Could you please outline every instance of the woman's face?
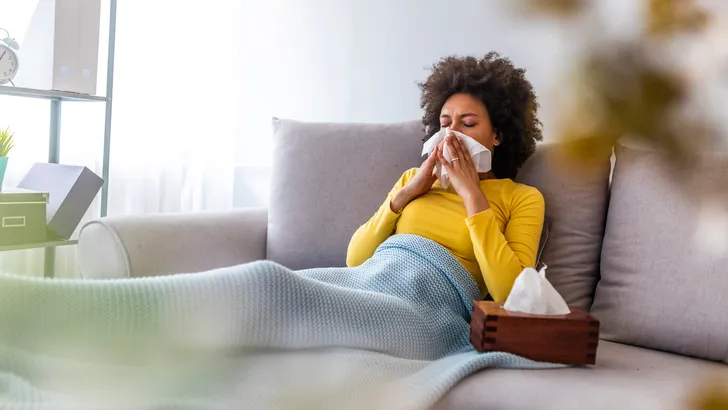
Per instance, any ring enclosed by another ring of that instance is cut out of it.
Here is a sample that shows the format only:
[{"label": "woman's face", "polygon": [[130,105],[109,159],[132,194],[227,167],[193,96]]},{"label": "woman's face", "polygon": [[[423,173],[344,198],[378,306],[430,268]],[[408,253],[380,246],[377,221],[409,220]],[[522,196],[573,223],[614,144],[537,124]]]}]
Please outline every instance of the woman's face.
[{"label": "woman's face", "polygon": [[495,146],[500,144],[493,129],[487,109],[483,102],[468,94],[460,93],[451,96],[446,102],[441,110],[440,121],[441,128],[449,127],[450,129],[464,134],[474,139],[487,148],[492,152]]}]

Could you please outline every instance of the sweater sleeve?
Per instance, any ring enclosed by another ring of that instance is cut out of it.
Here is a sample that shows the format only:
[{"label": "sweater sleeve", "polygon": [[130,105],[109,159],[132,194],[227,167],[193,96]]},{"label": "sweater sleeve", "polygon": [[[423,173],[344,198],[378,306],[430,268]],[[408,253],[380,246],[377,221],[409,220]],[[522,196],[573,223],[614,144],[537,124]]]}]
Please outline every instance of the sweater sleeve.
[{"label": "sweater sleeve", "polygon": [[506,224],[504,233],[501,232],[493,210],[489,209],[466,218],[466,223],[468,227],[475,254],[488,292],[496,302],[502,303],[506,300],[517,277],[525,267],[534,267],[536,261],[541,232],[543,227],[545,207],[543,196],[538,190],[530,187],[515,195],[513,199],[510,217]]},{"label": "sweater sleeve", "polygon": [[360,265],[372,256],[379,245],[387,239],[395,230],[396,224],[400,214],[391,210],[390,202],[396,193],[409,182],[416,173],[418,169],[414,168],[406,171],[390,191],[385,200],[381,205],[376,213],[364,224],[357,229],[352,238],[349,244],[347,254],[347,266],[351,267]]}]

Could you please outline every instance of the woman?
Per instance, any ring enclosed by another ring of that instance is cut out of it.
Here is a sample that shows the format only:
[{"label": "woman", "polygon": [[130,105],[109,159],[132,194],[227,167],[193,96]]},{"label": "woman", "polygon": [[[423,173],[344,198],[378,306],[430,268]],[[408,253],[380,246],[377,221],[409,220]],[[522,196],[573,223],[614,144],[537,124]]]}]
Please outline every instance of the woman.
[{"label": "woman", "polygon": [[[497,303],[506,301],[517,275],[526,267],[534,267],[544,218],[544,199],[537,189],[514,182],[518,169],[534,153],[537,141],[542,140],[541,124],[537,117],[538,104],[532,86],[525,77],[524,70],[515,68],[509,60],[491,52],[482,59],[449,57],[436,64],[429,78],[422,85],[421,104],[426,135],[430,136],[445,127],[469,136],[489,149],[492,154],[492,170],[479,175],[463,144],[451,133],[419,167],[406,171],[395,185],[379,209],[353,236],[348,248],[347,265],[356,267],[372,256],[377,247],[392,234],[413,234],[429,238],[446,248],[473,276],[483,297],[490,295]],[[445,190],[433,172],[438,161],[445,168],[450,178],[450,187]],[[442,154],[447,149],[453,161],[448,162]]]}]

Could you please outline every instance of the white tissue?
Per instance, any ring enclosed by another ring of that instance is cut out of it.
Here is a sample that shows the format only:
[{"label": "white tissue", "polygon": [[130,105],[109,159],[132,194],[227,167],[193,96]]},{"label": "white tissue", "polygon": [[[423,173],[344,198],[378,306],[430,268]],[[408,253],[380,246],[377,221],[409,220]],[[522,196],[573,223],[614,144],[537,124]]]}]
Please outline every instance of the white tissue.
[{"label": "white tissue", "polygon": [[[472,159],[478,173],[484,173],[491,170],[491,154],[490,150],[472,138],[457,131],[452,131],[448,128],[443,128],[426,141],[423,147],[422,155],[431,154],[437,145],[444,140],[447,135],[451,132],[460,139]],[[449,185],[449,177],[445,168],[438,162],[435,171],[438,178],[442,186],[447,189]],[[447,149],[444,149],[442,154],[449,163],[452,159]]]},{"label": "white tissue", "polygon": [[564,315],[570,313],[570,309],[564,300],[546,278],[545,272],[546,268],[545,265],[539,272],[532,268],[527,268],[522,271],[517,278],[512,288],[511,292],[504,305],[505,310],[532,314],[551,315]]}]

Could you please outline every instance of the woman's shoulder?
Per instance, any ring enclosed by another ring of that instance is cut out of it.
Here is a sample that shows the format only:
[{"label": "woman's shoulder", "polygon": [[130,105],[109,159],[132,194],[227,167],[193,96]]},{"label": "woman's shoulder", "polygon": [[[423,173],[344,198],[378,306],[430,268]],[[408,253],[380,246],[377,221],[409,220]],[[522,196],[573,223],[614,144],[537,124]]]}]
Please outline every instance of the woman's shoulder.
[{"label": "woman's shoulder", "polygon": [[543,198],[542,194],[536,187],[512,181],[515,187],[514,190],[520,194],[524,196],[537,197]]},{"label": "woman's shoulder", "polygon": [[545,201],[541,192],[535,187],[520,183],[512,182],[515,184],[514,195],[514,203],[531,207],[536,207],[541,209],[545,209]]},{"label": "woman's shoulder", "polygon": [[517,182],[510,179],[499,179],[498,181],[501,186],[501,190],[504,195],[509,198],[512,204],[526,203],[537,204],[544,204],[544,199],[542,193],[535,187]]}]

